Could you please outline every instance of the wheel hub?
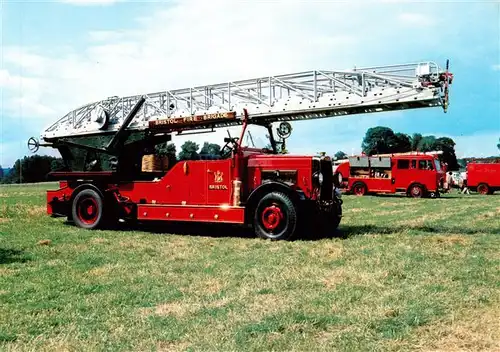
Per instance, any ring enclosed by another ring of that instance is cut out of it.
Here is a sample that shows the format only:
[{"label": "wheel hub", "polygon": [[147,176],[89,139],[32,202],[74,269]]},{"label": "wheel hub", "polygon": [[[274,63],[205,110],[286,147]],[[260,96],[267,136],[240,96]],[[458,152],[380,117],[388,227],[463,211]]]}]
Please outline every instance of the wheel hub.
[{"label": "wheel hub", "polygon": [[420,195],[420,188],[418,187],[413,187],[412,190],[412,194],[416,196]]},{"label": "wheel hub", "polygon": [[97,202],[92,198],[85,198],[79,202],[78,209],[78,215],[81,221],[87,224],[92,224],[97,220],[98,210]]},{"label": "wheel hub", "polygon": [[354,191],[356,195],[363,195],[364,191],[363,187],[358,185],[358,186],[355,187]]},{"label": "wheel hub", "polygon": [[275,205],[274,205],[267,207],[263,210],[262,215],[262,222],[264,226],[267,230],[273,230],[277,228],[281,222],[283,218],[283,214],[280,208]]}]

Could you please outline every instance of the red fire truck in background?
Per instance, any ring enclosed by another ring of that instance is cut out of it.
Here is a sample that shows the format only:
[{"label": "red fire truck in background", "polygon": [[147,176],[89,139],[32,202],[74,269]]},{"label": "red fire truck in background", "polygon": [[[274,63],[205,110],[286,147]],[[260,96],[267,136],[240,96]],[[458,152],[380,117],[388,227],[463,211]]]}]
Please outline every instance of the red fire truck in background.
[{"label": "red fire truck in background", "polygon": [[334,176],[342,185],[345,191],[360,196],[372,193],[389,193],[404,192],[409,196],[417,198],[426,197],[438,197],[444,181],[445,172],[435,152],[427,153],[405,153],[389,154],[368,156],[364,155],[358,156],[352,156],[334,167]]},{"label": "red fire truck in background", "polygon": [[500,190],[500,162],[492,163],[482,163],[472,162],[467,165],[467,182],[468,188],[479,193],[484,195],[488,194],[492,194],[496,191]]}]

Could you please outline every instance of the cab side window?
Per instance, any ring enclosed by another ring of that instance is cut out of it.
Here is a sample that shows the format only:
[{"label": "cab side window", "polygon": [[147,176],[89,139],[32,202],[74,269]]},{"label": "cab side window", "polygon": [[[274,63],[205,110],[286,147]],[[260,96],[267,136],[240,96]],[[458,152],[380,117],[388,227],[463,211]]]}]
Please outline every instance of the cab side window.
[{"label": "cab side window", "polygon": [[409,169],[410,164],[410,160],[400,159],[397,162],[397,168],[400,169]]},{"label": "cab side window", "polygon": [[419,160],[419,169],[424,170],[433,170],[433,165],[431,161],[427,160]]},{"label": "cab side window", "polygon": [[416,169],[417,167],[417,161],[413,159],[412,161],[411,159],[411,167],[412,169]]}]

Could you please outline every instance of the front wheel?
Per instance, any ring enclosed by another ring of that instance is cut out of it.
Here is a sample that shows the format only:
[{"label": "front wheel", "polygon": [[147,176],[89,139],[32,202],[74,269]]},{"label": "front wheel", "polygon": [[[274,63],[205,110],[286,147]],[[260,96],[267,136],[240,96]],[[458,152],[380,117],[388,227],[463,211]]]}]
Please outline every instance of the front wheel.
[{"label": "front wheel", "polygon": [[271,192],[263,197],[257,205],[254,217],[254,230],[256,235],[261,238],[276,240],[290,240],[296,235],[297,223],[297,210],[291,199],[285,194],[277,192]]},{"label": "front wheel", "polygon": [[416,198],[420,198],[424,197],[424,193],[425,193],[424,187],[418,184],[414,184],[410,186],[408,190],[408,195],[411,197]]}]

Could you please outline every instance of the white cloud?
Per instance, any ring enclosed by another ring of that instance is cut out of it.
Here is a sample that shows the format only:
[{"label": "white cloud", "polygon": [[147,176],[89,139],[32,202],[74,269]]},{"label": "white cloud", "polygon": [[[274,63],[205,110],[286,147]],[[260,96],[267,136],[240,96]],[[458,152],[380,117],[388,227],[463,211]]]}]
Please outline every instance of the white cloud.
[{"label": "white cloud", "polygon": [[114,41],[122,39],[126,34],[126,33],[118,31],[111,31],[97,30],[95,31],[90,31],[88,36],[91,41],[98,42]]},{"label": "white cloud", "polygon": [[483,132],[465,136],[449,136],[456,142],[456,153],[457,157],[469,157],[473,156],[478,157],[483,157],[499,155],[499,151],[497,147],[497,144],[500,137],[500,126],[497,126],[497,128],[491,132]]},{"label": "white cloud", "polygon": [[[201,84],[315,68],[338,68],[353,67],[352,63],[345,55],[333,57],[333,53],[354,51],[357,41],[355,35],[338,34],[338,30],[324,30],[331,27],[331,17],[326,14],[335,12],[337,17],[355,11],[356,5],[348,7],[331,4],[315,4],[279,2],[267,3],[248,3],[225,1],[188,0],[179,2],[151,15],[147,21],[143,18],[141,27],[130,30],[102,31],[93,28],[89,33],[90,45],[82,52],[76,52],[69,48],[52,47],[49,52],[46,47],[35,48],[4,47],[4,62],[9,71],[2,74],[17,78],[10,73],[22,68],[24,72],[22,90],[10,84],[10,96],[18,98],[6,101],[5,110],[18,112],[19,99],[24,99],[23,112],[40,113],[54,111],[48,122],[85,103],[116,95],[138,94]],[[258,18],[258,26],[248,18]]]},{"label": "white cloud", "polygon": [[435,23],[433,18],[432,15],[419,13],[412,13],[404,12],[406,13],[401,13],[397,18],[400,23],[402,24],[414,26],[414,25],[427,26],[432,25]]},{"label": "white cloud", "polygon": [[3,51],[2,56],[4,64],[12,64],[20,67],[27,70],[31,74],[37,75],[46,73],[43,70],[43,69],[47,63],[47,58],[42,55],[44,54],[36,54],[36,48],[26,47],[6,46]]}]

